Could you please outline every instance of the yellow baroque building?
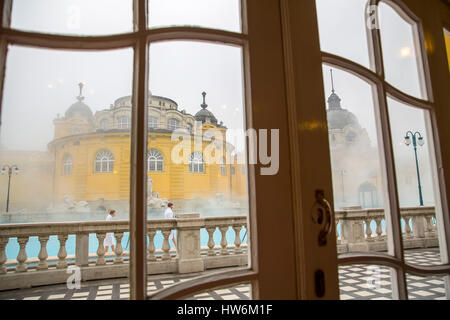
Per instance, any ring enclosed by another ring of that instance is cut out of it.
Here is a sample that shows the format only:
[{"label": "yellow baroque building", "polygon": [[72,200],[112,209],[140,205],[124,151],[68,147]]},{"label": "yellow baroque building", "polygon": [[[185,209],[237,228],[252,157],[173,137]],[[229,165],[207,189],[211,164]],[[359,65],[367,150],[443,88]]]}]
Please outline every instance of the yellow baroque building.
[{"label": "yellow baroque building", "polygon": [[[233,147],[226,140],[226,127],[208,110],[204,92],[200,111],[194,116],[178,109],[178,104],[171,99],[150,94],[148,104],[148,141],[147,174],[151,178],[153,194],[171,201],[222,196],[236,201],[245,199],[247,192],[247,177],[244,164],[229,164]],[[102,199],[106,201],[117,200],[128,200],[130,191],[130,138],[131,116],[131,96],[120,97],[108,109],[97,111],[94,115],[89,106],[84,103],[80,85],[80,94],[76,102],[69,107],[63,117],[57,117],[54,121],[54,138],[48,145],[49,152],[54,158],[54,203],[61,203],[66,195],[72,195],[74,200],[78,201],[82,200],[90,202]],[[173,147],[180,146],[180,140],[171,138],[175,129],[184,129],[183,145],[191,148],[191,153],[183,152],[183,164],[172,160]],[[221,160],[209,163],[205,151],[214,157],[221,156]],[[195,140],[200,147],[194,150]]]}]

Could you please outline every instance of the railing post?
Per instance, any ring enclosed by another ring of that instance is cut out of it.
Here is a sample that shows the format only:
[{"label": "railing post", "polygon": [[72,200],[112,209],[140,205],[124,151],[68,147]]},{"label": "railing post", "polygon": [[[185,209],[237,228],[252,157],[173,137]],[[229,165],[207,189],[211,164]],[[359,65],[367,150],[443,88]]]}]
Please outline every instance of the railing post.
[{"label": "railing post", "polygon": [[48,269],[48,265],[47,261],[48,255],[46,246],[49,239],[49,236],[39,236],[40,245],[41,245],[40,251],[38,255],[39,260],[40,260],[37,267],[37,270],[46,270]]},{"label": "railing post", "polygon": [[379,241],[383,240],[382,239],[382,228],[381,221],[382,223],[382,218],[377,218],[375,219],[376,223],[376,232],[377,236],[376,240]]},{"label": "railing post", "polygon": [[29,239],[29,237],[20,237],[19,236],[18,241],[20,248],[17,258],[17,261],[18,263],[16,267],[16,272],[25,272],[27,271],[27,267],[25,264],[27,257],[25,248],[27,243]]},{"label": "railing post", "polygon": [[156,233],[156,230],[149,230],[148,233],[149,240],[149,244],[147,249],[148,253],[148,258],[146,258],[150,261],[156,261],[156,257],[154,253],[155,253],[154,237]]},{"label": "railing post", "polygon": [[405,225],[405,237],[410,238],[412,237],[412,232],[409,222],[411,218],[410,216],[406,216],[402,219],[404,219]]},{"label": "railing post", "polygon": [[223,255],[228,255],[229,253],[227,249],[227,245],[226,232],[228,231],[229,227],[227,226],[220,226],[219,229],[221,233],[222,237],[221,238],[221,249],[220,254]]},{"label": "railing post", "polygon": [[216,254],[215,249],[214,251],[215,244],[214,240],[213,235],[216,229],[216,227],[210,227],[206,228],[207,231],[209,236],[208,243],[208,256],[215,256]]},{"label": "railing post", "polygon": [[204,262],[201,256],[200,249],[200,230],[204,225],[204,219],[200,219],[200,214],[178,214],[177,216],[178,250],[178,272],[180,273],[203,272],[205,269]]},{"label": "railing post", "polygon": [[89,262],[88,257],[89,259],[89,234],[83,233],[79,233],[81,234],[76,234],[76,258],[75,256],[76,261],[75,262],[77,266],[88,266]]},{"label": "railing post", "polygon": [[114,235],[116,239],[115,255],[114,264],[119,264],[123,263],[123,259],[122,257],[123,251],[121,241],[122,241],[123,233],[124,232],[115,232]]},{"label": "railing post", "polygon": [[96,233],[97,237],[99,244],[98,243],[97,258],[96,265],[105,265],[106,263],[106,261],[104,257],[105,255],[104,240],[106,236],[106,233],[104,232],[100,233]]},{"label": "railing post", "polygon": [[58,235],[58,239],[60,243],[60,248],[58,254],[59,262],[58,260],[57,267],[58,269],[62,269],[67,267],[67,263],[65,260],[67,256],[67,252],[65,247],[68,236],[69,235],[65,234],[63,235]]},{"label": "railing post", "polygon": [[6,238],[2,237],[1,239],[0,237],[0,274],[6,274],[7,272],[5,265],[5,264],[7,260],[5,250],[9,239],[5,237]]},{"label": "railing post", "polygon": [[163,240],[162,249],[163,251],[162,260],[170,260],[171,258],[170,252],[170,247],[169,238],[171,231],[170,229],[165,229],[161,230],[161,234],[162,233],[164,238]]},{"label": "railing post", "polygon": [[372,230],[370,225],[371,221],[371,219],[369,218],[367,218],[363,221],[365,221],[366,229],[366,241],[368,241],[370,242],[374,240],[373,238],[372,240]]},{"label": "railing post", "polygon": [[417,216],[414,216],[412,222],[413,230],[413,234],[415,238],[424,238],[425,236],[425,221],[423,216],[421,215]]},{"label": "railing post", "polygon": [[240,248],[241,242],[240,236],[240,232],[242,228],[242,226],[238,225],[233,225],[232,227],[235,233],[235,240],[234,242],[235,246],[234,253],[237,254],[238,254],[242,253],[242,249]]}]

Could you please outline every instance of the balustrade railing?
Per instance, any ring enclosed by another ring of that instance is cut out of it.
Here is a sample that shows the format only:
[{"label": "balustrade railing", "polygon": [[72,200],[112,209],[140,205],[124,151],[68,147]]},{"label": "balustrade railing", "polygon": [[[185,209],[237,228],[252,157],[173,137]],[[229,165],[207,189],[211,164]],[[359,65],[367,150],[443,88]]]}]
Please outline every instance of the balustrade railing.
[{"label": "balustrade railing", "polygon": [[[385,215],[383,209],[353,209],[349,210],[335,211],[335,218],[337,234],[338,253],[361,251],[386,251],[387,249],[385,225]],[[416,248],[434,247],[438,246],[434,207],[413,207],[411,208],[401,208],[400,211],[402,222],[402,226],[403,244],[405,249]]]},{"label": "balustrade railing", "polygon": [[[128,252],[123,250],[122,241],[125,232],[129,232],[129,221],[113,221],[64,222],[48,223],[5,224],[0,226],[0,290],[10,289],[29,286],[65,282],[69,275],[66,271],[69,265],[76,265],[80,267],[83,279],[98,279],[128,276],[127,256]],[[247,265],[246,245],[241,243],[240,231],[247,226],[247,218],[243,216],[211,217],[202,218],[197,214],[179,214],[176,219],[152,219],[147,222],[148,243],[147,252],[148,269],[149,273],[192,272],[200,272],[210,268]],[[40,244],[40,249],[37,258],[29,259],[26,252],[26,246],[29,241],[30,237],[37,237]],[[6,253],[6,246],[10,238],[17,238],[19,249],[16,259],[7,260]],[[56,236],[59,243],[59,250],[56,257],[48,257],[47,246],[50,236]],[[113,254],[105,253],[104,240],[107,233],[113,233],[116,241]],[[76,235],[76,250],[75,255],[68,256],[66,246],[69,235]],[[89,253],[89,234],[95,234],[98,241],[98,247],[95,254]],[[169,236],[174,229],[177,236],[177,250],[170,249]],[[207,246],[200,246],[200,239],[201,229],[205,229],[208,235],[208,241]],[[233,230],[235,234],[234,244],[228,244],[226,234],[228,230]],[[163,239],[160,248],[155,247],[155,237],[158,232],[162,233]],[[218,244],[214,239],[214,230],[220,230],[221,238]]]}]

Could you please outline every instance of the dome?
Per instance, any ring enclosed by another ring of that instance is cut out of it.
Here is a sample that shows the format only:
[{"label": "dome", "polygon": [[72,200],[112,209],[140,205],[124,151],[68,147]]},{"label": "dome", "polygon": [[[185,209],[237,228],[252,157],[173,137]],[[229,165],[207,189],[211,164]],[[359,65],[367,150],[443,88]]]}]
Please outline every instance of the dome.
[{"label": "dome", "polygon": [[204,92],[202,93],[203,97],[203,103],[201,104],[202,110],[198,111],[195,115],[195,119],[198,121],[202,121],[200,122],[205,123],[207,118],[209,118],[211,123],[215,125],[217,125],[217,119],[214,115],[213,113],[206,109],[208,105],[205,103],[205,99],[206,93]]},{"label": "dome", "polygon": [[65,113],[65,117],[68,118],[76,116],[80,116],[87,119],[88,120],[93,120],[93,114],[89,106],[80,101],[78,101],[70,106]]},{"label": "dome", "polygon": [[93,114],[89,106],[82,102],[85,99],[82,95],[82,89],[84,85],[83,83],[79,83],[80,92],[78,97],[77,98],[78,101],[73,104],[66,110],[65,115],[66,118],[70,118],[76,116],[80,116],[88,120],[89,121],[93,122],[94,118]]},{"label": "dome", "polygon": [[202,109],[195,114],[195,119],[198,121],[202,121],[203,124],[206,120],[206,118],[210,118],[210,122],[214,124],[217,124],[217,120],[214,115],[213,113],[208,110],[204,109]]},{"label": "dome", "polygon": [[359,122],[356,116],[351,112],[341,107],[341,100],[335,91],[333,87],[331,95],[327,98],[328,106],[327,113],[328,129],[342,129],[349,125],[354,125],[359,127]]},{"label": "dome", "polygon": [[328,127],[330,130],[333,129],[342,129],[349,125],[359,126],[359,123],[357,117],[351,112],[345,109],[328,109],[327,111],[327,115]]}]

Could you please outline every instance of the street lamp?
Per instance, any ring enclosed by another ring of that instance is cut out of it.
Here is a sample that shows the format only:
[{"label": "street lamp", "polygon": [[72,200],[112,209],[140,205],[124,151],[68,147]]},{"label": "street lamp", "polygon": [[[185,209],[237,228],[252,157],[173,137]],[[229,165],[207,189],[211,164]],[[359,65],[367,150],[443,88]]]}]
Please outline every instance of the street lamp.
[{"label": "street lamp", "polygon": [[417,144],[422,147],[424,144],[424,140],[420,133],[415,131],[414,135],[411,131],[407,131],[404,142],[408,147],[411,143],[411,137],[414,149],[415,154],[416,166],[418,181],[419,194],[420,206],[423,206],[423,200],[421,186],[419,168],[418,164],[417,151]]},{"label": "street lamp", "polygon": [[7,195],[6,208],[6,212],[8,212],[9,206],[9,202],[10,186],[10,182],[12,173],[18,174],[19,172],[19,168],[15,165],[4,165],[1,170],[1,174],[4,175],[7,173],[8,175],[8,184]]}]

